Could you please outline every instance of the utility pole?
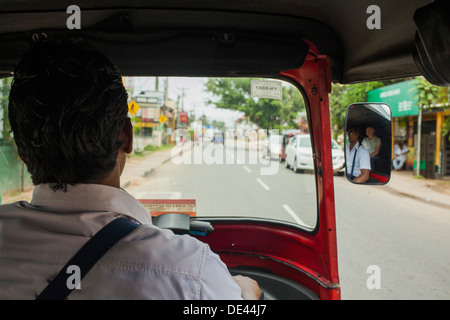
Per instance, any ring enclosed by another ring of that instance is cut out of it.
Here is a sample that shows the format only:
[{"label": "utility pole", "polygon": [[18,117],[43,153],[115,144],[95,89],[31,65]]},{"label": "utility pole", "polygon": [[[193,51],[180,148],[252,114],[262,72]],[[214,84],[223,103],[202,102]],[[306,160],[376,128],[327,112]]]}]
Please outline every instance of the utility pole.
[{"label": "utility pole", "polygon": [[166,105],[168,98],[168,78],[167,76],[165,80],[164,93],[164,105]]},{"label": "utility pole", "polygon": [[184,102],[185,92],[185,88],[182,88],[182,111],[184,111]]},{"label": "utility pole", "polygon": [[419,176],[420,174],[420,162],[421,142],[421,135],[422,115],[422,104],[420,104],[419,107],[418,123],[417,126],[418,127],[417,136],[416,156],[416,176]]},{"label": "utility pole", "polygon": [[[168,92],[168,77],[166,77],[164,85],[164,91],[163,108],[163,112],[164,116],[167,116],[166,112],[167,108]],[[163,125],[164,125],[164,135],[163,142],[164,144],[168,144],[168,136],[167,132],[168,122],[167,120]]]}]

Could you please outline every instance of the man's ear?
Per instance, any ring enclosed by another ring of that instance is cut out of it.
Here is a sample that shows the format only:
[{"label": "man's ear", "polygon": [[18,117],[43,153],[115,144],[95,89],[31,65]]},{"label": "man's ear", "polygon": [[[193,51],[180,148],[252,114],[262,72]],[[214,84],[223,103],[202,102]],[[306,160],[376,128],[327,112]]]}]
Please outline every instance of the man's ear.
[{"label": "man's ear", "polygon": [[122,129],[121,136],[121,141],[123,141],[122,150],[126,153],[128,154],[132,152],[133,148],[133,128],[130,117],[127,117]]}]

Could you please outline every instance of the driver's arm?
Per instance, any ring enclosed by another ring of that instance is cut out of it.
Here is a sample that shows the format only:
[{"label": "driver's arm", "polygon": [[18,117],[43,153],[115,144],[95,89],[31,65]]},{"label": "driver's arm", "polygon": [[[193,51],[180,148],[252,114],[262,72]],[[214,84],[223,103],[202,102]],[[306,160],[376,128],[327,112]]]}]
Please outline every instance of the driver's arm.
[{"label": "driver's arm", "polygon": [[361,169],[361,173],[358,177],[353,180],[353,182],[358,183],[365,183],[369,178],[370,170],[368,169]]},{"label": "driver's arm", "polygon": [[259,286],[257,282],[251,278],[239,275],[233,277],[236,282],[241,289],[242,290],[242,294],[241,295],[244,300],[259,300],[261,296],[261,291]]},{"label": "driver's arm", "polygon": [[247,277],[241,276],[232,276],[227,267],[221,260],[219,256],[210,250],[208,245],[205,245],[205,253],[204,270],[200,276],[201,280],[200,297],[201,300],[253,300],[258,300],[261,296],[261,291],[257,282]]}]

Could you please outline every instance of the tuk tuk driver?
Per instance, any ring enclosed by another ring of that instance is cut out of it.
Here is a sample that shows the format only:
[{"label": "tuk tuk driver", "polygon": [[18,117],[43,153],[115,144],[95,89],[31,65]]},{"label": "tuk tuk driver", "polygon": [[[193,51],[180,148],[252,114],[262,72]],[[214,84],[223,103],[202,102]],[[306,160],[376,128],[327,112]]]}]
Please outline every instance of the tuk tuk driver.
[{"label": "tuk tuk driver", "polygon": [[105,254],[81,281],[80,286],[70,294],[69,299],[243,299],[260,299],[259,285],[252,279],[240,276],[232,277],[226,266],[208,245],[190,236],[175,235],[172,231],[153,226],[150,214],[138,201],[120,187],[120,176],[124,168],[126,155],[132,151],[133,129],[128,113],[127,96],[120,73],[110,60],[85,41],[53,41],[44,39],[38,41],[20,60],[16,67],[10,94],[9,107],[11,127],[20,157],[25,162],[35,186],[31,202],[22,201],[0,206],[0,299],[35,299],[63,266],[91,237],[112,220],[122,217],[139,223],[139,227],[123,238]]},{"label": "tuk tuk driver", "polygon": [[359,131],[355,128],[350,128],[347,132],[349,141],[346,145],[346,170],[348,179],[353,182],[358,183],[364,183],[368,181],[371,168],[370,159],[370,155],[368,151],[361,145],[359,139],[360,135]]}]

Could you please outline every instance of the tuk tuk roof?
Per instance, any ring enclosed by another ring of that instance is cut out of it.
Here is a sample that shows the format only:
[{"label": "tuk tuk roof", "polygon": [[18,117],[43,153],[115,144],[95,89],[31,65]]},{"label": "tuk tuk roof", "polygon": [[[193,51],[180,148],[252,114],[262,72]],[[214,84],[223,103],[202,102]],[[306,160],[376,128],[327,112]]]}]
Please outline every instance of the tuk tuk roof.
[{"label": "tuk tuk roof", "polygon": [[[197,75],[198,66],[190,62],[200,52],[200,58],[209,63],[207,68],[216,68],[221,75],[255,74],[262,59],[274,61],[267,72],[276,74],[277,70],[300,67],[307,51],[297,40],[303,39],[314,44],[320,53],[329,56],[332,82],[348,83],[413,76],[421,74],[412,57],[415,47],[416,25],[413,17],[417,9],[434,2],[430,0],[393,1],[389,0],[301,0],[270,1],[266,0],[191,1],[171,0],[117,0],[75,1],[81,12],[81,30],[68,30],[66,22],[70,14],[66,12],[68,4],[62,1],[12,0],[0,0],[0,72],[3,77],[10,74],[17,59],[31,43],[32,34],[36,32],[51,33],[63,32],[72,35],[83,35],[104,49],[125,75]],[[230,53],[230,44],[239,43],[239,39],[253,39],[255,46],[236,48],[234,57],[242,58],[241,64],[231,65],[226,59],[222,67],[218,61]],[[372,29],[371,22],[376,12],[368,8],[375,3],[379,9],[379,28]],[[204,30],[214,30],[218,36],[214,40],[217,48],[213,48],[203,40],[213,38]],[[166,52],[171,52],[167,60],[161,61],[156,57]],[[215,54],[214,62],[204,58]],[[249,51],[256,56],[254,62]],[[149,45],[160,41],[158,46]],[[242,65],[253,65],[245,69]],[[152,52],[148,58],[143,56]],[[272,52],[271,48],[280,48]]]}]

